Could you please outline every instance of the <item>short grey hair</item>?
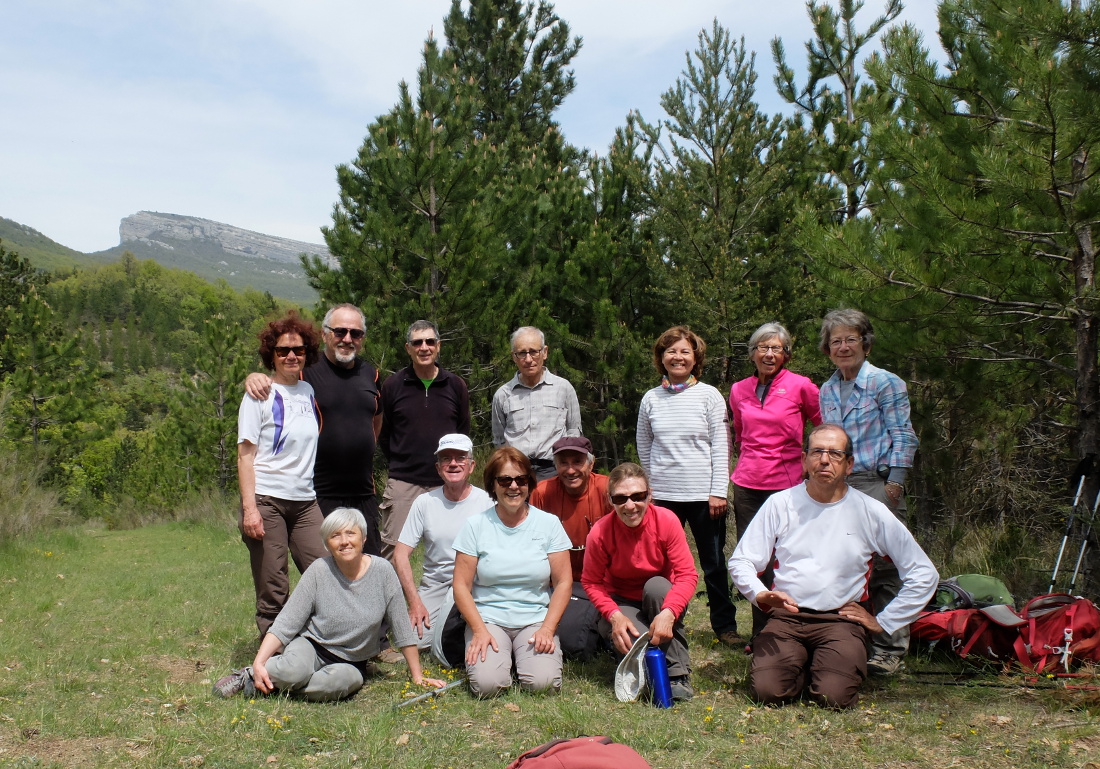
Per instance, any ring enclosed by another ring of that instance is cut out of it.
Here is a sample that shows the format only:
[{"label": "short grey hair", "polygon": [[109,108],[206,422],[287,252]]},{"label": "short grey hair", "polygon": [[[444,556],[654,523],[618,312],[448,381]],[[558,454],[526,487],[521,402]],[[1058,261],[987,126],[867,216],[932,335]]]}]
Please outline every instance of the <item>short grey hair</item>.
[{"label": "short grey hair", "polygon": [[[587,451],[587,464],[593,465],[595,461],[595,455]],[[554,454],[553,460],[556,467],[557,464],[558,454]]]},{"label": "short grey hair", "polygon": [[413,332],[430,330],[437,340],[441,337],[436,325],[430,321],[421,319],[413,322],[408,328],[406,336],[406,343],[411,343]]},{"label": "short grey hair", "polygon": [[793,340],[787,329],[782,325],[776,322],[770,322],[762,325],[754,331],[748,342],[748,354],[751,359],[757,345],[770,338],[778,337],[787,360],[791,360],[792,354]]},{"label": "short grey hair", "polygon": [[540,339],[540,349],[546,346],[546,342],[544,333],[536,327],[530,326],[524,326],[516,329],[511,336],[511,348],[515,348],[516,341],[519,337],[530,334],[537,334]]},{"label": "short grey hair", "polygon": [[347,507],[341,507],[334,510],[324,518],[320,528],[322,540],[327,541],[334,533],[353,526],[357,526],[365,539],[368,533],[367,524],[363,515],[358,509]]},{"label": "short grey hair", "polygon": [[354,311],[359,315],[361,324],[364,330],[366,329],[365,315],[360,308],[353,304],[346,303],[335,305],[328,310],[324,317],[322,322],[324,327],[331,328],[331,319],[336,311],[345,309]]},{"label": "short grey hair", "polygon": [[836,328],[841,327],[855,328],[862,339],[862,346],[865,354],[870,352],[875,338],[871,322],[865,314],[855,309],[848,308],[831,311],[824,318],[822,322],[820,341],[820,348],[826,355],[830,355],[830,339]]}]

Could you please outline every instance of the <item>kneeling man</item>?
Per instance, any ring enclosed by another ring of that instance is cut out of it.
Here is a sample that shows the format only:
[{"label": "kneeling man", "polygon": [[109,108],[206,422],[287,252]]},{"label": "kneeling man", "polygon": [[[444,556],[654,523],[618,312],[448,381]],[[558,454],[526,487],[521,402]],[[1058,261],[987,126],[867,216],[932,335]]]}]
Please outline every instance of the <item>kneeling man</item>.
[{"label": "kneeling man", "polygon": [[[464,434],[447,434],[440,439],[436,453],[436,468],[443,483],[442,487],[418,496],[413,502],[394,550],[394,565],[408,605],[410,622],[418,635],[418,648],[425,649],[431,646],[434,633],[441,631],[450,608],[449,593],[452,585],[455,556],[453,541],[467,519],[490,508],[493,504],[486,492],[470,484],[469,479],[475,467],[472,440]],[[417,589],[409,556],[422,541],[424,545],[423,575]]]},{"label": "kneeling man", "polygon": [[[871,634],[896,631],[912,622],[934,593],[939,579],[936,569],[904,525],[882,503],[846,485],[853,466],[851,439],[839,425],[825,424],[814,429],[807,438],[801,458],[807,481],[768,499],[748,527],[729,560],[730,574],[739,591],[771,616],[754,642],[750,684],[754,696],[768,705],[799,697],[804,691],[819,705],[841,708],[853,706],[867,671],[867,646]],[[865,608],[871,563],[876,554],[891,559],[902,578],[902,589],[876,616]],[[771,562],[775,568],[774,589],[768,590],[758,577]]]}]

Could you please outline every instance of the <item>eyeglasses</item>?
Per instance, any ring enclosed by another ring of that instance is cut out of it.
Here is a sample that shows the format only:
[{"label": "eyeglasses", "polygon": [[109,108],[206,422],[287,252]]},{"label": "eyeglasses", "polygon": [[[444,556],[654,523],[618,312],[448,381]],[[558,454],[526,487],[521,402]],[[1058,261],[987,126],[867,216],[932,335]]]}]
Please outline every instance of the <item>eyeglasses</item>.
[{"label": "eyeglasses", "polygon": [[527,476],[498,476],[494,479],[497,487],[504,489],[510,488],[514,482],[519,488],[527,488],[529,480]]},{"label": "eyeglasses", "polygon": [[769,353],[778,354],[784,352],[784,346],[766,345],[758,345],[754,348],[760,353],[765,354]]},{"label": "eyeglasses", "polygon": [[529,357],[534,358],[538,358],[546,348],[540,348],[542,349],[518,350],[512,352],[513,357],[518,360],[523,360]]},{"label": "eyeglasses", "polygon": [[433,347],[439,342],[439,338],[429,337],[430,338],[415,339],[408,342],[409,346],[416,347],[424,346]]},{"label": "eyeglasses", "polygon": [[850,347],[854,347],[858,345],[862,342],[862,337],[847,337],[842,339],[838,338],[830,339],[829,344],[830,348],[838,348],[845,344]]},{"label": "eyeglasses", "polygon": [[649,495],[649,491],[644,492],[639,492],[632,494],[618,494],[610,495],[610,499],[613,505],[617,506],[626,504],[628,500],[638,503],[645,502]]},{"label": "eyeglasses", "polygon": [[365,335],[365,331],[361,329],[357,329],[341,327],[334,328],[325,326],[325,328],[333,334],[336,339],[341,339],[348,335],[350,335],[353,340],[361,340]]},{"label": "eyeglasses", "polygon": [[463,456],[459,457],[455,456],[441,456],[437,458],[437,464],[442,467],[446,467],[452,464],[465,465],[469,460],[469,456]]},{"label": "eyeglasses", "polygon": [[275,346],[274,351],[275,355],[281,358],[285,358],[292,353],[297,357],[303,357],[306,352],[306,346]]},{"label": "eyeglasses", "polygon": [[850,456],[849,452],[839,450],[818,448],[812,449],[806,452],[809,456],[815,459],[820,459],[827,456],[830,461],[835,462],[841,461]]}]

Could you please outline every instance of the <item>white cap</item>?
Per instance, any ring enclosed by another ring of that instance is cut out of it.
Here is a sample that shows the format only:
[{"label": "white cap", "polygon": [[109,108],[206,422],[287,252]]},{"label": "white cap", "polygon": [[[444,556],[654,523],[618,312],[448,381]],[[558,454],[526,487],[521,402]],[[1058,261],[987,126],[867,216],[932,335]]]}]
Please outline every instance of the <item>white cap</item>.
[{"label": "white cap", "polygon": [[463,434],[446,434],[440,440],[435,453],[437,454],[444,450],[457,450],[472,454],[473,448],[472,440],[467,436]]}]

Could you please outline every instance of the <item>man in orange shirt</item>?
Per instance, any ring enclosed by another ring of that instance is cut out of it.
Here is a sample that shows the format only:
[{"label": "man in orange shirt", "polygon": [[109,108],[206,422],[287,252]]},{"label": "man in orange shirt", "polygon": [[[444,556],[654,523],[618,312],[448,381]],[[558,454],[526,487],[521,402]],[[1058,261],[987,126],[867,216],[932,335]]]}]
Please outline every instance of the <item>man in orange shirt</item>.
[{"label": "man in orange shirt", "polygon": [[558,633],[564,655],[571,658],[588,659],[594,655],[600,642],[596,626],[600,615],[592,605],[581,584],[585,545],[591,527],[598,519],[613,511],[608,495],[608,477],[593,472],[594,460],[591,441],[582,436],[561,437],[553,443],[552,450],[557,475],[539,483],[530,498],[530,505],[559,517],[572,544],[570,555],[574,583],[571,600],[559,624]]}]

